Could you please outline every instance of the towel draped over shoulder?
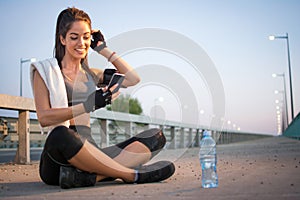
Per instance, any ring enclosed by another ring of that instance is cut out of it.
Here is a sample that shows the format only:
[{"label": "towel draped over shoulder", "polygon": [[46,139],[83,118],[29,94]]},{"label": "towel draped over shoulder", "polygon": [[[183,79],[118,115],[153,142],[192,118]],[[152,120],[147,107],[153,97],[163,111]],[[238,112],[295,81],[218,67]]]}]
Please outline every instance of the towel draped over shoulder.
[{"label": "towel draped over shoulder", "polygon": [[[49,58],[51,59],[42,60],[44,61],[33,62],[30,67],[30,77],[32,89],[33,91],[33,84],[34,84],[33,80],[34,72],[38,71],[49,91],[50,103],[51,108],[64,108],[68,107],[68,101],[67,96],[64,79],[56,58]],[[49,128],[49,132],[47,133],[50,133],[53,128],[63,125],[64,126],[69,127],[69,120],[47,128]]]}]

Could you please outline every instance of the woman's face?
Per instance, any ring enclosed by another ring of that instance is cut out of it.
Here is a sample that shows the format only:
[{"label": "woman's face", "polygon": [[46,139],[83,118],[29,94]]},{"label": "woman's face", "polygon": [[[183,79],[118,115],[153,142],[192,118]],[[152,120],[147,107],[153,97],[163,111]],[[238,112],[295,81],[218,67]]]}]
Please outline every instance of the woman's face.
[{"label": "woman's face", "polygon": [[61,42],[65,47],[65,56],[69,56],[74,59],[83,59],[87,55],[91,42],[91,31],[89,26],[87,22],[83,21],[75,21],[72,25],[70,29],[67,33],[65,38],[64,39],[61,35],[60,38]]}]

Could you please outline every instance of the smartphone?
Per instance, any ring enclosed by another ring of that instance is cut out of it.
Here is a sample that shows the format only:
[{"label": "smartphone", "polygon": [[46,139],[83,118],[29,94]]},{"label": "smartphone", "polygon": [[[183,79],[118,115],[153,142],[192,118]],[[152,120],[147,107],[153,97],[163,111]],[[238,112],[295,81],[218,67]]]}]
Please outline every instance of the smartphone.
[{"label": "smartphone", "polygon": [[114,73],[108,85],[108,89],[109,89],[113,86],[118,83],[117,89],[116,87],[112,92],[112,93],[116,93],[120,88],[122,84],[123,80],[124,82],[125,75],[123,74],[118,73]]},{"label": "smartphone", "polygon": [[116,73],[116,69],[111,68],[107,68],[104,70],[103,77],[103,83],[104,85],[108,85],[114,73]]}]

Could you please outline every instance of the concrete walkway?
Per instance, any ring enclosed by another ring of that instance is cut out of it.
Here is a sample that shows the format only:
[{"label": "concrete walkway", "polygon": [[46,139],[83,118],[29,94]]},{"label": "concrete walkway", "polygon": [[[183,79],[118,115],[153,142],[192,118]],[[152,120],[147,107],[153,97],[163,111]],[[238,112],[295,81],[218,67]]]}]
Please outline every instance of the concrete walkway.
[{"label": "concrete walkway", "polygon": [[161,183],[127,185],[120,182],[115,182],[99,183],[94,187],[65,190],[60,189],[58,186],[48,186],[41,182],[38,173],[38,163],[34,163],[30,165],[11,165],[13,164],[0,165],[0,199],[53,199],[57,200],[62,199],[93,199],[111,199],[115,200],[126,199],[150,199],[155,200],[164,199],[202,199],[206,200],[210,199],[214,200],[227,199],[233,200],[238,199],[261,199],[265,200],[286,199],[300,199],[300,141],[290,139],[282,137],[272,137],[263,139],[240,143],[218,146],[218,165],[219,187],[212,189],[205,189],[201,188],[201,176],[200,167],[198,159],[198,149],[170,150],[163,151],[156,159],[166,159],[175,161],[176,167],[175,175],[169,179]]}]

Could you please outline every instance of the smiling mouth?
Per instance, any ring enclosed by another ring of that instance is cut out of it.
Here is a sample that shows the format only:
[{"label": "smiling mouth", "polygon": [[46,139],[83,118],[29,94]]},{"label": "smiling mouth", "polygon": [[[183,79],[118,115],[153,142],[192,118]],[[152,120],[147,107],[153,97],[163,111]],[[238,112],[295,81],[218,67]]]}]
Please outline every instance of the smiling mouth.
[{"label": "smiling mouth", "polygon": [[85,53],[85,48],[81,48],[79,49],[74,49],[79,53]]}]

